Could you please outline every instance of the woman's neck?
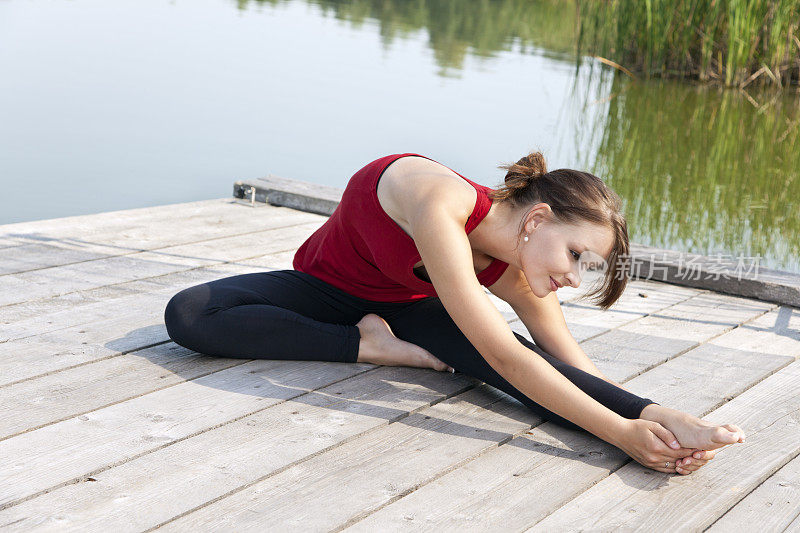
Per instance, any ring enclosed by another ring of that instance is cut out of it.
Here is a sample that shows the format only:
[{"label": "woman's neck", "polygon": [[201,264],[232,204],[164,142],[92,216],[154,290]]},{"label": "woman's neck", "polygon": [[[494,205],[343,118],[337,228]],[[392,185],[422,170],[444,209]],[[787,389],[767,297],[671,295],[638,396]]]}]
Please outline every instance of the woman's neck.
[{"label": "woman's neck", "polygon": [[470,234],[470,242],[476,250],[514,266],[519,267],[518,255],[515,250],[520,220],[520,214],[517,209],[512,209],[508,203],[494,201],[486,216]]}]

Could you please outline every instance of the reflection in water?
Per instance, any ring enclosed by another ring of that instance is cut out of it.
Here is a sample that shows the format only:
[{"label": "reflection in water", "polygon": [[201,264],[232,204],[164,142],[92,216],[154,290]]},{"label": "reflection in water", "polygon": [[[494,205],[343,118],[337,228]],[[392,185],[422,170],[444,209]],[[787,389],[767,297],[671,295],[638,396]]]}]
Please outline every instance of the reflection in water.
[{"label": "reflection in water", "polygon": [[[468,53],[480,57],[491,58],[497,52],[511,50],[514,44],[521,53],[544,53],[572,59],[577,49],[577,14],[575,1],[539,0],[460,0],[456,2],[446,0],[305,0],[309,4],[319,7],[324,15],[332,15],[359,28],[366,20],[378,21],[383,45],[390,46],[394,39],[423,30],[428,33],[430,46],[440,70],[440,75],[452,76],[458,74]],[[296,0],[237,0],[239,9],[246,9],[252,5],[279,6]]]},{"label": "reflection in water", "polygon": [[[574,92],[563,102],[564,125],[556,153],[547,154],[551,159],[574,161],[574,166],[590,169],[604,178],[623,196],[632,240],[647,245],[714,255],[718,253],[763,257],[760,265],[800,271],[800,219],[796,215],[800,202],[800,151],[791,149],[800,134],[797,99],[778,95],[764,97],[769,101],[757,108],[740,93],[671,82],[633,83],[606,70],[600,72],[589,62],[576,69]],[[322,11],[358,28],[368,20],[377,21],[384,46],[390,46],[394,40],[424,30],[442,76],[458,75],[468,54],[489,58],[516,45],[521,53],[539,53],[573,63],[577,41],[576,10],[574,2],[515,0],[482,1],[418,0],[304,0]],[[279,5],[293,0],[238,0],[238,7],[245,10],[250,5]]]},{"label": "reflection in water", "polygon": [[[800,271],[800,152],[795,148],[800,140],[800,109],[796,98],[776,93],[761,95],[763,101],[758,108],[738,93],[674,82],[635,83],[618,75],[610,86],[608,111],[603,120],[590,125],[597,149],[583,158],[593,160],[592,170],[606,178],[625,200],[632,241],[659,247],[710,254],[716,253],[765,257],[760,265]],[[599,98],[596,94],[582,94],[581,100]]]},{"label": "reflection in water", "polygon": [[[767,256],[766,265],[800,271],[799,158],[798,104],[782,97],[759,109],[737,93],[703,89],[676,83],[633,83],[611,75],[589,59],[576,66],[576,3],[549,0],[222,0],[199,3],[122,1],[110,8],[103,0],[40,3],[6,0],[26,13],[0,35],[0,70],[7,74],[0,85],[0,113],[11,127],[0,129],[0,172],[10,183],[31,182],[49,192],[34,203],[8,194],[0,205],[0,223],[229,195],[230,179],[273,173],[337,185],[371,154],[377,157],[396,150],[423,151],[490,186],[502,178],[493,166],[534,147],[543,149],[552,165],[589,169],[608,179],[625,201],[633,241],[674,249]],[[391,128],[383,128],[387,116],[395,117]],[[146,26],[149,32],[131,32],[129,28]],[[755,96],[762,105],[772,96]]]}]

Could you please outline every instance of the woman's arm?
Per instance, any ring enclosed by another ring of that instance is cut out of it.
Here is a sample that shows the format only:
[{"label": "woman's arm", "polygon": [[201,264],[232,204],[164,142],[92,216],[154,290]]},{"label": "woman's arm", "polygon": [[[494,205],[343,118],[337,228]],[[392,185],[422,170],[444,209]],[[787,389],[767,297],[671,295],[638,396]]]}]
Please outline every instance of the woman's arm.
[{"label": "woman's arm", "polygon": [[533,294],[521,270],[510,265],[498,281],[488,288],[491,292],[505,301],[510,305],[530,333],[536,344],[546,352],[567,363],[625,390],[622,386],[604,375],[582,349],[567,327],[561,307],[555,293],[551,293],[542,299]]},{"label": "woman's arm", "polygon": [[483,291],[474,273],[470,244],[464,229],[460,204],[448,200],[447,189],[429,189],[426,196],[418,198],[411,213],[406,214],[416,244],[427,272],[445,308],[458,327],[492,367],[512,385],[540,405],[582,427],[600,438],[620,447],[627,430],[631,427],[628,420],[602,405],[575,385],[537,354],[519,342],[502,316]]}]

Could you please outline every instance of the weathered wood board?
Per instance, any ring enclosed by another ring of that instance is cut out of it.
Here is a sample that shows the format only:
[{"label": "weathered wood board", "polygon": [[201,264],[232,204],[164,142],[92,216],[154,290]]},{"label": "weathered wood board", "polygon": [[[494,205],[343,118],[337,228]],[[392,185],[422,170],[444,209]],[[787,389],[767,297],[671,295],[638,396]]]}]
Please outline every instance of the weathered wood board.
[{"label": "weathered wood board", "polygon": [[[327,219],[323,216],[268,205],[255,209],[225,199],[0,226],[0,488],[0,527],[11,531],[280,530],[440,531],[553,530],[800,530],[796,477],[800,458],[800,309],[647,280],[632,280],[620,301],[606,313],[581,298],[595,273],[580,288],[558,291],[567,325],[600,370],[634,393],[717,423],[735,423],[746,429],[747,442],[724,449],[709,465],[689,476],[670,476],[644,468],[616,448],[585,432],[568,430],[536,416],[515,399],[468,376],[421,369],[354,364],[214,358],[197,354],[171,343],[163,326],[163,309],[171,295],[185,287],[234,274],[289,268],[296,248]],[[490,294],[490,299],[517,333],[531,336],[508,304]]]}]

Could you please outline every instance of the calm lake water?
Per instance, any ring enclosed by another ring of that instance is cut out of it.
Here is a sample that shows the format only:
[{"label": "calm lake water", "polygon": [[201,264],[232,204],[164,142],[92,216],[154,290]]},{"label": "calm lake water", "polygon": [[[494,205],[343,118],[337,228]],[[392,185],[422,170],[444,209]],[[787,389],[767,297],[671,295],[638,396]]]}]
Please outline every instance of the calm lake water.
[{"label": "calm lake water", "polygon": [[632,240],[643,244],[709,254],[761,256],[761,265],[800,272],[800,112],[797,94],[741,93],[672,82],[630,82],[590,59],[575,59],[575,10],[560,3],[523,0],[472,1],[336,0],[235,1],[231,0],[0,0],[0,183],[5,193],[0,199],[0,224],[228,196],[234,180],[272,174],[342,187],[353,172],[376,157],[397,152],[421,152],[485,185],[497,185],[504,175],[496,166],[540,148],[552,168],[569,167],[591,170],[607,180],[623,197]]}]

